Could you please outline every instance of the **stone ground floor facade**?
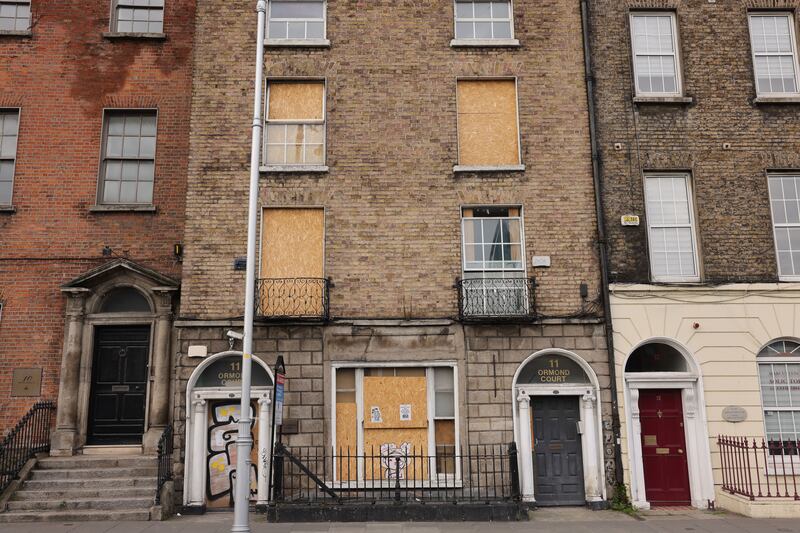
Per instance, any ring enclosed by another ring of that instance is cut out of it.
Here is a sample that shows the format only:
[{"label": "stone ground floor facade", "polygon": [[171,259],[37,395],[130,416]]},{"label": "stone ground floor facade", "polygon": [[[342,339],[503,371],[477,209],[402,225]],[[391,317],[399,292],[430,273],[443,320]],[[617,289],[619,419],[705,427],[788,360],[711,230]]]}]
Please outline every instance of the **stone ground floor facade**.
[{"label": "stone ground floor facade", "polygon": [[[334,321],[326,324],[261,324],[255,326],[253,408],[255,448],[252,490],[256,503],[266,503],[266,469],[271,415],[272,373],[278,355],[284,356],[286,375],[283,442],[291,449],[345,450],[363,454],[383,446],[406,447],[432,455],[457,448],[503,446],[515,441],[519,452],[521,492],[524,500],[546,504],[587,504],[602,506],[609,496],[614,472],[608,363],[603,323],[596,320],[564,320],[532,325],[468,325],[446,319],[409,321],[383,320]],[[172,412],[175,430],[176,499],[189,512],[230,505],[230,475],[236,463],[228,432],[235,429],[230,416],[238,416],[239,384],[236,375],[241,346],[228,338],[227,331],[242,329],[241,321],[204,322],[179,319],[175,329],[177,351]],[[546,439],[549,447],[572,455],[564,464],[576,468],[571,479],[558,480],[545,492],[543,483],[548,480],[536,474],[534,447]],[[547,411],[551,421],[544,425],[534,414]]]},{"label": "stone ground floor facade", "polygon": [[[611,286],[611,303],[618,396],[621,408],[622,464],[634,507],[643,508],[671,502],[705,508],[711,504],[753,516],[798,516],[800,509],[794,496],[792,472],[799,473],[796,446],[800,424],[800,292],[798,284],[741,284],[712,287],[675,287],[619,284]],[[746,439],[749,452],[738,448],[732,456],[729,447],[718,438]],[[754,499],[723,490],[726,485],[753,491]],[[671,474],[659,474],[659,469],[667,469]]]}]

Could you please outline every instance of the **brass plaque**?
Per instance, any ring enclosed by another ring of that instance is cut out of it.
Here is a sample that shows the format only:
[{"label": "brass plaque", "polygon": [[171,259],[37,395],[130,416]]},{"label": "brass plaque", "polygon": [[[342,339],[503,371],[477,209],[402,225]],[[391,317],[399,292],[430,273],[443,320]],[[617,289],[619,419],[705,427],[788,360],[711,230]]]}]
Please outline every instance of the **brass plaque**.
[{"label": "brass plaque", "polygon": [[658,445],[657,440],[657,436],[655,435],[644,435],[644,445],[647,446],[656,446]]},{"label": "brass plaque", "polygon": [[551,450],[555,451],[562,450],[563,448],[563,444],[559,443],[551,443],[548,445],[548,449]]},{"label": "brass plaque", "polygon": [[670,450],[668,449],[670,448],[656,448],[656,454],[661,455],[669,455]]},{"label": "brass plaque", "polygon": [[23,369],[19,368],[13,370],[11,397],[35,397],[41,395],[41,389],[42,369]]},{"label": "brass plaque", "polygon": [[128,385],[112,385],[111,389],[113,393],[114,392],[129,392],[130,390],[130,386]]}]

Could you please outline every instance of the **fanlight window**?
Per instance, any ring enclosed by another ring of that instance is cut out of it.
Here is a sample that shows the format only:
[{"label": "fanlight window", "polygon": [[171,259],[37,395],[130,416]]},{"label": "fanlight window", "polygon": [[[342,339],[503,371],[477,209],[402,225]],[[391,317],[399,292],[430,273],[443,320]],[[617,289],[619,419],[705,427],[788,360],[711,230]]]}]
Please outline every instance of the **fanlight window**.
[{"label": "fanlight window", "polygon": [[764,414],[766,436],[770,446],[778,455],[782,448],[785,454],[797,455],[798,441],[800,441],[800,343],[788,340],[780,340],[767,345],[758,355],[758,365],[762,403]]},{"label": "fanlight window", "polygon": [[639,347],[629,358],[624,371],[631,373],[644,372],[685,372],[689,371],[685,358],[678,350],[666,344],[656,343],[652,343]]},{"label": "fanlight window", "polygon": [[104,313],[137,312],[143,312],[150,313],[152,310],[148,301],[139,291],[131,287],[123,287],[111,291],[104,299],[100,311]]}]

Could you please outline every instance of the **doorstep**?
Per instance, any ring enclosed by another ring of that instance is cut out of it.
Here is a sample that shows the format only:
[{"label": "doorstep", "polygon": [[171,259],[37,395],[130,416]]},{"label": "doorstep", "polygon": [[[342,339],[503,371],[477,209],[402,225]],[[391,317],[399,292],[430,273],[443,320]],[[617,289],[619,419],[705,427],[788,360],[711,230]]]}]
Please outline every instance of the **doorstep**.
[{"label": "doorstep", "polygon": [[77,451],[79,454],[86,455],[108,455],[112,456],[129,455],[143,455],[143,449],[142,445],[86,445]]}]

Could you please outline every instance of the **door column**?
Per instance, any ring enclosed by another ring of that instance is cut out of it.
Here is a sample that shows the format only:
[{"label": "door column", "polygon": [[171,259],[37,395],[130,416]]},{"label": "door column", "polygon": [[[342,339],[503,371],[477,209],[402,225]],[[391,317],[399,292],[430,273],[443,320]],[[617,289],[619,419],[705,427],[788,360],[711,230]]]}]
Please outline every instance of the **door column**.
[{"label": "door column", "polygon": [[266,394],[258,399],[258,458],[257,499],[256,504],[257,508],[266,508],[269,498],[269,483],[271,471],[271,454],[272,448],[269,439],[271,432],[270,411],[271,401],[268,395]]},{"label": "door column", "polygon": [[532,434],[530,408],[530,398],[524,390],[520,390],[517,397],[519,422],[519,435],[520,441],[518,451],[520,458],[520,487],[522,500],[526,502],[535,502],[534,491],[533,466],[532,455]]},{"label": "door column", "polygon": [[156,319],[154,324],[153,341],[152,367],[149,374],[152,378],[148,424],[148,428],[143,438],[143,445],[144,453],[152,453],[156,452],[159,440],[169,422],[171,363],[170,338],[172,318],[172,296],[177,289],[173,287],[156,287],[152,289],[156,296]]},{"label": "door column", "polygon": [[598,448],[598,435],[596,405],[597,397],[593,392],[582,396],[582,420],[583,424],[582,446],[583,450],[585,495],[587,502],[599,502],[603,500],[601,484],[599,452],[603,447]]},{"label": "door column", "polygon": [[188,505],[184,509],[193,514],[205,512],[205,480],[207,447],[206,443],[207,401],[201,398],[195,398],[192,402],[191,455],[187,459],[188,466],[185,470],[185,475],[188,479]]},{"label": "door column", "polygon": [[631,467],[630,473],[631,481],[632,503],[635,508],[644,510],[651,508],[647,500],[644,473],[643,456],[641,438],[641,426],[639,404],[640,393],[638,388],[629,388],[629,394],[630,400],[628,407],[631,411],[631,426],[629,434],[630,438],[628,443]]},{"label": "door column", "polygon": [[60,373],[59,390],[57,404],[56,427],[51,438],[51,449],[50,454],[54,456],[71,456],[78,445],[78,409],[83,333],[85,318],[85,302],[91,291],[84,288],[66,288],[62,290],[67,296],[65,338]]}]

